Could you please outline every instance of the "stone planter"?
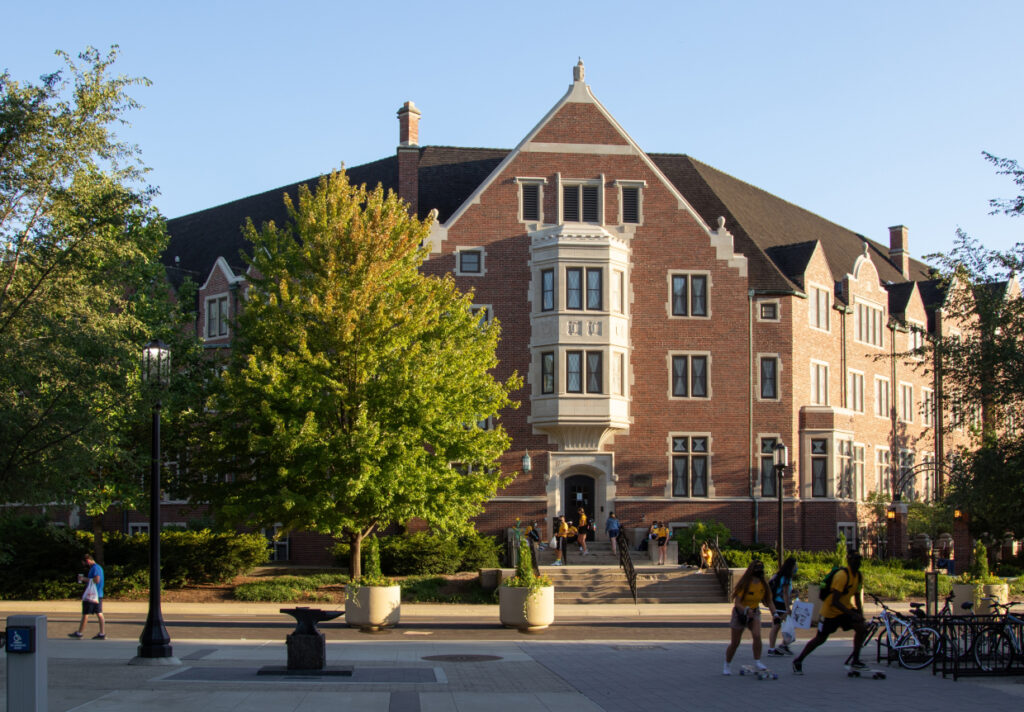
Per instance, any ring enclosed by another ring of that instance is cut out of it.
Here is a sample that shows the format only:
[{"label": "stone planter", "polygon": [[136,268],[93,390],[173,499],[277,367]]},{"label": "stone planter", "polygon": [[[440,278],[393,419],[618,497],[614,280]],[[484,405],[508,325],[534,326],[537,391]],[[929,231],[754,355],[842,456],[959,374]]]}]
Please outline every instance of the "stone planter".
[{"label": "stone planter", "polygon": [[977,601],[979,586],[975,584],[953,583],[952,588],[954,598],[951,603],[952,609],[956,615],[960,615],[964,612],[961,606],[963,602],[970,601],[974,606],[973,612],[977,612],[978,601]]},{"label": "stone planter", "polygon": [[554,620],[554,586],[541,587],[531,594],[530,589],[521,587],[501,586],[499,590],[499,611],[500,621],[505,627],[518,629],[525,632],[535,632],[548,627]]},{"label": "stone planter", "polygon": [[345,619],[348,626],[374,631],[397,625],[400,618],[400,586],[388,586],[350,587],[346,589]]},{"label": "stone planter", "polygon": [[1008,592],[1008,584],[1004,583],[997,584],[983,584],[976,604],[978,615],[994,615],[999,612],[987,599],[992,598],[1002,604],[1007,603],[1009,599]]}]

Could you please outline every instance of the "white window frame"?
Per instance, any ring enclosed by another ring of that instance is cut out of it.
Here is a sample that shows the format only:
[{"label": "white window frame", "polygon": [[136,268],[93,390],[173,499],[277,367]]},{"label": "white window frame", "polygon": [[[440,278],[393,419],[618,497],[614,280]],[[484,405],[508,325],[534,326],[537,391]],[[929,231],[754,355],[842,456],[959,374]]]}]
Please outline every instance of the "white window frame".
[{"label": "white window frame", "polygon": [[847,369],[847,402],[844,404],[847,409],[859,413],[864,413],[865,404],[864,395],[865,374],[860,371],[852,369]]},{"label": "white window frame", "polygon": [[831,320],[830,316],[833,300],[832,290],[822,285],[808,284],[808,321],[810,328],[823,332],[830,333]]},{"label": "white window frame", "polygon": [[[665,496],[673,500],[690,500],[703,501],[714,497],[713,468],[714,444],[711,432],[674,431],[669,433],[667,439],[668,461],[668,476],[666,485]],[[685,455],[691,458],[688,464],[687,478],[687,495],[674,495],[674,462],[676,457],[684,454],[673,450],[674,438],[689,438],[688,449]],[[692,478],[692,459],[693,455],[692,444],[693,438],[705,438],[707,443],[707,450],[698,455],[706,458],[705,484],[706,494],[698,496],[693,495]]]},{"label": "white window frame", "polygon": [[932,427],[934,422],[934,414],[935,402],[933,389],[922,387],[921,415],[922,419],[922,425],[925,427]]},{"label": "white window frame", "polygon": [[840,534],[846,535],[847,547],[850,548],[857,548],[857,542],[858,526],[857,522],[844,522],[836,521],[836,539],[838,540]]},{"label": "white window frame", "polygon": [[[231,307],[229,293],[223,292],[205,297],[205,327],[204,331],[206,339],[218,339],[230,337],[230,313]],[[211,319],[211,306],[217,306],[217,314],[215,319]]]},{"label": "white window frame", "polygon": [[892,473],[891,450],[885,446],[874,446],[875,456],[874,460],[875,468],[875,491],[887,495],[891,493]]},{"label": "white window frame", "polygon": [[[666,305],[666,312],[669,319],[687,319],[710,320],[712,313],[711,295],[712,287],[712,280],[710,272],[695,270],[670,270],[667,274],[667,287],[668,297]],[[685,276],[687,280],[686,294],[687,306],[687,314],[674,314],[674,278],[678,276]],[[703,277],[705,285],[704,299],[705,303],[705,314],[693,315],[693,277]]]},{"label": "white window frame", "polygon": [[[712,355],[710,351],[687,351],[677,350],[668,352],[667,364],[669,380],[668,387],[668,395],[670,400],[689,400],[701,402],[710,401],[713,395],[712,388]],[[693,357],[703,357],[706,361],[706,371],[705,380],[706,396],[693,396]],[[674,357],[683,356],[687,357],[686,376],[687,396],[674,395]]]},{"label": "white window frame", "polygon": [[854,340],[859,343],[880,349],[885,347],[886,316],[884,307],[869,301],[856,299],[854,305],[855,317]]},{"label": "white window frame", "polygon": [[[589,224],[604,225],[605,203],[603,186],[605,181],[603,175],[596,179],[563,179],[559,174],[558,179],[558,208],[559,224]],[[570,187],[580,187],[579,195],[580,201],[580,220],[566,220],[564,206],[564,190]],[[582,186],[597,187],[597,221],[589,221],[584,219]]]},{"label": "white window frame", "polygon": [[[457,246],[455,252],[455,276],[480,277],[485,276],[487,271],[486,266],[486,252],[485,248],[476,246]],[[468,272],[462,270],[462,252],[475,252],[479,253],[479,263],[480,269],[476,272]]]},{"label": "white window frame", "polygon": [[[544,224],[544,187],[548,181],[544,178],[540,177],[518,177],[513,180],[521,186],[518,191],[518,210],[519,222],[526,223],[531,223]],[[536,219],[524,217],[524,202],[523,185],[536,185],[538,189],[538,216]]]},{"label": "white window frame", "polygon": [[[646,181],[642,180],[617,180],[612,184],[618,188],[618,212],[617,221],[619,225],[632,225],[639,226],[644,224],[644,214],[643,210],[644,194],[646,186]],[[637,189],[637,221],[629,223],[624,222],[624,188],[633,188]]]},{"label": "white window frame", "polygon": [[891,384],[888,378],[876,375],[874,378],[874,396],[875,404],[874,413],[875,417],[890,419],[892,412],[892,393]]},{"label": "white window frame", "polygon": [[490,304],[472,304],[470,308],[471,313],[476,316],[483,312],[483,318],[480,320],[481,326],[488,324],[494,319],[493,306]]},{"label": "white window frame", "polygon": [[[830,375],[830,365],[826,362],[811,359],[810,365],[810,400],[812,405],[828,406],[830,403],[829,385]],[[824,390],[824,398],[822,398],[822,387]]]},{"label": "white window frame", "polygon": [[899,382],[899,418],[902,423],[914,423],[914,389],[913,384],[905,382]]},{"label": "white window frame", "polygon": [[128,522],[128,535],[133,535],[143,533],[148,534],[150,531],[150,523],[147,521],[143,522]]},{"label": "white window frame", "polygon": [[[924,351],[926,326],[917,322],[909,321],[907,323],[909,330],[907,335],[908,351],[912,353],[911,358],[922,362],[927,357]],[[914,354],[918,349],[922,349],[920,353]]]},{"label": "white window frame", "polygon": [[[780,355],[776,353],[759,353],[756,360],[757,366],[757,397],[759,401],[766,402],[777,402],[781,400],[781,384],[782,362]],[[773,360],[775,363],[775,387],[776,395],[773,397],[767,397],[763,396],[762,378],[762,360]]]},{"label": "white window frame", "polygon": [[[776,323],[781,322],[781,304],[780,300],[760,300],[755,304],[757,305],[756,318],[757,322]],[[775,311],[775,318],[764,317],[762,311],[764,306],[773,306]]]}]

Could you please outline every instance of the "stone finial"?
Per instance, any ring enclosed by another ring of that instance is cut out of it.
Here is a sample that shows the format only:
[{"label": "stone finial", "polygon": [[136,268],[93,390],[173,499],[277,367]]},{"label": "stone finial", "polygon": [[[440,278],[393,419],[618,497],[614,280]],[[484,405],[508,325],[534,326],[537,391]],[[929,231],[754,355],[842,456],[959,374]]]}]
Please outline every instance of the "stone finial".
[{"label": "stone finial", "polygon": [[581,56],[576,64],[573,69],[573,76],[574,82],[582,82],[584,79],[584,66]]},{"label": "stone finial", "polygon": [[869,249],[869,244],[866,239],[863,242],[863,255],[865,258],[868,257]]},{"label": "stone finial", "polygon": [[722,231],[725,226],[726,220],[724,216],[719,216],[717,220],[717,230]]}]

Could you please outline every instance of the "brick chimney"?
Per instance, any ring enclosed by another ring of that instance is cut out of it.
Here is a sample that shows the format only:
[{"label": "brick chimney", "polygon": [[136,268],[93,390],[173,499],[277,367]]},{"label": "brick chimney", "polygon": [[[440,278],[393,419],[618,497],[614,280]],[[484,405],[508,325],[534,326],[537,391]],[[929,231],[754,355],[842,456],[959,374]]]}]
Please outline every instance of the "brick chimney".
[{"label": "brick chimney", "polygon": [[417,109],[412,101],[407,101],[397,113],[400,126],[400,140],[397,148],[398,170],[398,195],[410,205],[410,213],[414,216],[418,215],[418,169],[420,150],[418,143],[419,123],[421,112]]},{"label": "brick chimney", "polygon": [[889,259],[899,270],[905,279],[910,279],[910,274],[908,232],[908,228],[902,225],[889,227],[890,239]]}]

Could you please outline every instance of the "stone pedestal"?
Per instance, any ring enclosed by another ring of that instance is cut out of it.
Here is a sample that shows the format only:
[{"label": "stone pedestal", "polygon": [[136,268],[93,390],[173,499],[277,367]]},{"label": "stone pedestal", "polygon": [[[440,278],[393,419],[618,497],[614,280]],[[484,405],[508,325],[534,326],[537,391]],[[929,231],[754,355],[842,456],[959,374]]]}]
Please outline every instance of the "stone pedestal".
[{"label": "stone pedestal", "polygon": [[293,633],[286,636],[287,658],[287,669],[292,670],[319,670],[324,668],[326,664],[326,650],[325,635],[321,633]]},{"label": "stone pedestal", "polygon": [[967,514],[963,514],[954,518],[953,533],[953,555],[956,574],[962,574],[968,571],[970,564],[971,553],[973,548],[973,541],[969,529],[969,520]]},{"label": "stone pedestal", "polygon": [[899,502],[893,502],[887,511],[887,543],[888,553],[891,558],[907,558],[909,551],[909,541],[907,525],[907,505]]}]

